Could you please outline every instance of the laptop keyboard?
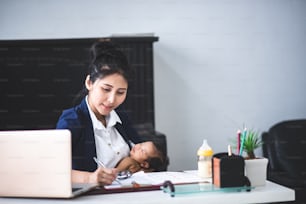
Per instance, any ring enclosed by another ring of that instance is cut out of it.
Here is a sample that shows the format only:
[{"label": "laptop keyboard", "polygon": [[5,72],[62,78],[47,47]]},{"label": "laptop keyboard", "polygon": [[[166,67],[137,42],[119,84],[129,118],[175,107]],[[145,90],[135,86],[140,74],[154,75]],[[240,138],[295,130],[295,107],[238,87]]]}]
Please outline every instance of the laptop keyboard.
[{"label": "laptop keyboard", "polygon": [[72,188],[72,192],[74,192],[81,189],[82,188]]}]

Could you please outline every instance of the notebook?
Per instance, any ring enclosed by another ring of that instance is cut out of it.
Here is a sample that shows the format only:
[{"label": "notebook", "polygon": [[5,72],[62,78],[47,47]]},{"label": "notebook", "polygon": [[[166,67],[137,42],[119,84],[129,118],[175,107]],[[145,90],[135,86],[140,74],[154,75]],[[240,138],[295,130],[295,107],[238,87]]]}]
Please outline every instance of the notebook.
[{"label": "notebook", "polygon": [[29,130],[7,131],[0,131],[0,196],[5,197],[34,197],[57,198],[71,198],[86,192],[96,187],[98,184],[72,184],[71,177],[71,134],[69,130],[57,130]]}]

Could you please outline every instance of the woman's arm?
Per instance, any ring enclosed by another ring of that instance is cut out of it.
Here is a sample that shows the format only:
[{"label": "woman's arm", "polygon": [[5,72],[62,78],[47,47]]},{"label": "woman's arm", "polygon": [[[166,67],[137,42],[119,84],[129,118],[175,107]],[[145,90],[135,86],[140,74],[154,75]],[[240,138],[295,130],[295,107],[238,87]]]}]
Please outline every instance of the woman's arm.
[{"label": "woman's arm", "polygon": [[76,170],[72,170],[72,182],[75,183],[98,183],[101,185],[108,185],[110,184],[116,179],[117,175],[117,170],[115,169],[111,169],[100,167],[95,171],[93,172],[82,171]]}]

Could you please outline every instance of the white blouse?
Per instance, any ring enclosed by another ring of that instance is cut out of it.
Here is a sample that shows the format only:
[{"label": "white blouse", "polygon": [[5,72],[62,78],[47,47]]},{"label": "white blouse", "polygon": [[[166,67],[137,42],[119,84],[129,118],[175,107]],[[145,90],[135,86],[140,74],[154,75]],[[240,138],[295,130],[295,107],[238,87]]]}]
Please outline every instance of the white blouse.
[{"label": "white blouse", "polygon": [[98,120],[93,112],[90,108],[87,97],[86,96],[86,101],[87,105],[90,115],[92,121],[95,140],[97,156],[98,160],[102,161],[105,166],[109,168],[115,167],[118,162],[123,158],[129,155],[130,150],[128,145],[120,134],[115,127],[116,122],[122,123],[119,117],[115,111],[111,111],[109,115],[105,117],[107,126],[105,127],[102,122]]}]

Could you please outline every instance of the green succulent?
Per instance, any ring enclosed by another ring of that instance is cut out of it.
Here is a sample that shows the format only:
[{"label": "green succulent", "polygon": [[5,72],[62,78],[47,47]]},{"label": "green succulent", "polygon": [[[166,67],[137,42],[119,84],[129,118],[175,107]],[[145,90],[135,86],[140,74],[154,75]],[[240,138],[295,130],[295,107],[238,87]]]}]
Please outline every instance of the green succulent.
[{"label": "green succulent", "polygon": [[[245,139],[243,145],[243,151],[247,153],[248,159],[252,159],[256,158],[255,153],[254,151],[258,148],[262,146],[263,143],[261,139],[260,135],[257,131],[251,130],[247,130]],[[241,143],[242,145],[242,140],[243,138],[241,136]]]}]

